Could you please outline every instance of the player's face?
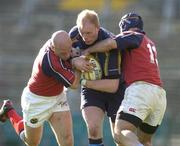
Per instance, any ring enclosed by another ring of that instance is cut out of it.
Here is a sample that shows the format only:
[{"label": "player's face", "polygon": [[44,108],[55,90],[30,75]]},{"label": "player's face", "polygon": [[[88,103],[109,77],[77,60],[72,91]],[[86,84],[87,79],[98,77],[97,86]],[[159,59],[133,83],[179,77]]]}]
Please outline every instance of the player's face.
[{"label": "player's face", "polygon": [[59,56],[62,60],[68,60],[70,58],[71,52],[71,48],[67,48],[69,49],[61,49]]},{"label": "player's face", "polygon": [[71,54],[72,45],[73,44],[69,43],[65,45],[63,45],[63,48],[56,48],[56,50],[59,50],[55,52],[57,53],[56,54],[63,60],[68,60],[70,58]]},{"label": "player's face", "polygon": [[87,45],[91,45],[92,44],[97,40],[98,36],[99,28],[97,27],[93,24],[89,22],[85,22],[81,25],[83,26],[79,28],[79,32],[82,38]]}]

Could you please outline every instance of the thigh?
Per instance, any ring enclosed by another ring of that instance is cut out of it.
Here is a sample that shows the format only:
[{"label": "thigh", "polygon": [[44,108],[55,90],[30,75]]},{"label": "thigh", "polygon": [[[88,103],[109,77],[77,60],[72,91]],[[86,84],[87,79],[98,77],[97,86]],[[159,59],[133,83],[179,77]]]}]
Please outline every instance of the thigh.
[{"label": "thigh", "polygon": [[34,145],[38,146],[40,143],[42,136],[43,130],[43,126],[38,127],[34,128],[30,127],[25,123],[24,127],[25,131],[25,143],[27,143],[29,145]]},{"label": "thigh", "polygon": [[135,125],[125,120],[120,119],[116,119],[116,120],[114,128],[114,132],[118,133],[118,134],[122,133],[120,132],[124,130],[129,130],[133,132],[135,132],[137,128],[136,127]]},{"label": "thigh", "polygon": [[104,118],[105,112],[104,114],[103,110],[97,107],[93,106],[89,106],[87,107],[83,109],[82,108],[82,112],[83,118],[86,124],[88,133],[88,136],[92,138],[92,137],[97,138],[102,138],[103,134],[103,130],[102,130]]},{"label": "thigh", "polygon": [[120,144],[118,145],[126,145],[131,146],[133,144],[138,143],[136,134],[135,133],[137,129],[135,125],[127,121],[120,119],[116,119],[114,131],[114,140],[118,143]]},{"label": "thigh", "polygon": [[137,130],[137,134],[139,141],[143,144],[150,144],[151,146],[152,142],[152,136],[154,135],[147,133],[146,133],[139,128]]},{"label": "thigh", "polygon": [[[113,139],[114,137],[114,133],[115,123],[113,122],[112,121],[110,117],[109,119],[110,126],[112,135]],[[123,146],[121,144],[117,144],[116,142],[116,146]]]},{"label": "thigh", "polygon": [[97,107],[93,106],[89,106],[87,107],[82,110],[82,114],[85,121],[88,125],[97,125],[95,124],[99,125],[103,125],[102,124],[104,120],[104,116],[105,114],[103,110]]},{"label": "thigh", "polygon": [[[49,122],[54,133],[57,139],[58,144],[63,146],[67,143],[73,143],[73,138],[72,123],[72,119],[70,111],[61,111],[63,112],[58,112],[52,113],[54,114],[50,117]],[[67,142],[68,141],[70,142]]]}]

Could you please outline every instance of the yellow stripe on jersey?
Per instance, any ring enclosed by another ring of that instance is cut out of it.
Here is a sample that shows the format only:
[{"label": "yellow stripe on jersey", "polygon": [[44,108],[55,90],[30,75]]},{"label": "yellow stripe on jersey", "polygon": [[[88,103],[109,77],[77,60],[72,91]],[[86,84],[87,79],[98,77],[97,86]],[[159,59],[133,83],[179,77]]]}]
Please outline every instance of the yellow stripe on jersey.
[{"label": "yellow stripe on jersey", "polygon": [[104,66],[104,75],[107,76],[108,76],[108,72],[109,60],[109,52],[106,52],[105,54],[106,56]]}]

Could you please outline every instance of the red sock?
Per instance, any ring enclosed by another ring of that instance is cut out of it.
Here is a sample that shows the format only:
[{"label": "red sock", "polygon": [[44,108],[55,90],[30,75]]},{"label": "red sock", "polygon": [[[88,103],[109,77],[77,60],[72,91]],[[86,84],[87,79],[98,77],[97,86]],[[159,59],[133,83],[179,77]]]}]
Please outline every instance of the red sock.
[{"label": "red sock", "polygon": [[11,110],[7,113],[7,114],[10,120],[10,121],[12,124],[15,130],[18,135],[20,134],[20,132],[24,130],[23,118],[13,109]]}]

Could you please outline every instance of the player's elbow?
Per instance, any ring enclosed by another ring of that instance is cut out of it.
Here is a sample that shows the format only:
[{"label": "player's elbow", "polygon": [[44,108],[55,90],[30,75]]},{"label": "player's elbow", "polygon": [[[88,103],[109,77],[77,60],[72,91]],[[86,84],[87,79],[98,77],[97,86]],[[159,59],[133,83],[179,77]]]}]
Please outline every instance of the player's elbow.
[{"label": "player's elbow", "polygon": [[115,79],[114,81],[113,79],[113,82],[110,87],[112,88],[110,88],[111,90],[110,89],[111,92],[112,93],[116,93],[119,87],[119,79]]},{"label": "player's elbow", "polygon": [[108,50],[114,49],[117,48],[117,45],[115,40],[111,38],[108,38],[106,41],[107,46]]},{"label": "player's elbow", "polygon": [[77,82],[72,84],[71,84],[70,88],[73,89],[77,89],[79,87],[79,83]]},{"label": "player's elbow", "polygon": [[79,86],[79,84],[73,84],[69,87],[72,89],[77,89]]},{"label": "player's elbow", "polygon": [[113,87],[110,92],[111,93],[116,93],[118,89],[118,87]]}]

